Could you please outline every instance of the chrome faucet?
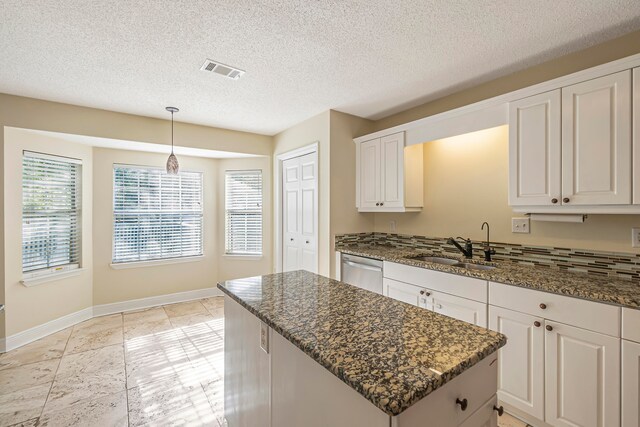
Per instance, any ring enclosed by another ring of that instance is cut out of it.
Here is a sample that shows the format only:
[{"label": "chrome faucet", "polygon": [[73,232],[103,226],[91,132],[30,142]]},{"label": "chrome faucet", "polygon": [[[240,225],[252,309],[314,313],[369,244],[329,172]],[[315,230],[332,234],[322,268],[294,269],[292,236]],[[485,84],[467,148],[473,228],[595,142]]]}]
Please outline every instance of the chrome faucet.
[{"label": "chrome faucet", "polygon": [[465,258],[471,259],[473,255],[473,248],[471,240],[469,238],[465,239],[460,237],[457,237],[457,239],[463,240],[465,244],[465,245],[464,249],[453,237],[450,237],[447,241],[448,244],[452,244],[463,254]]},{"label": "chrome faucet", "polygon": [[483,230],[484,229],[486,224],[487,232],[487,236],[485,245],[483,249],[484,253],[485,261],[489,261],[488,262],[492,261],[491,256],[491,255],[495,255],[496,251],[490,247],[490,228],[488,222],[483,222],[481,229]]}]

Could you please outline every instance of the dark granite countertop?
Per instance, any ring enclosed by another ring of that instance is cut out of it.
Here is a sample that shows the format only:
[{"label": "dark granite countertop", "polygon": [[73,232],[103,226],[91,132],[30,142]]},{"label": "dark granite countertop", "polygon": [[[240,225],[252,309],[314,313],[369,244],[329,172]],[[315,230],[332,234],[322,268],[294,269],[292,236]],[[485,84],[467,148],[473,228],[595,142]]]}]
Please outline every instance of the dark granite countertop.
[{"label": "dark granite countertop", "polygon": [[[497,267],[492,270],[470,270],[458,267],[433,263],[412,259],[412,257],[427,255],[443,256],[439,254],[433,254],[423,249],[403,248],[372,244],[368,245],[344,246],[336,247],[336,251],[348,254],[356,255],[460,275],[547,292],[604,303],[617,305],[636,309],[640,309],[640,284],[629,280],[564,271],[541,267],[537,267],[506,261],[488,263],[474,259],[474,263],[491,265]],[[459,261],[469,261],[460,256]]]},{"label": "dark granite countertop", "polygon": [[218,284],[220,289],[316,361],[383,411],[392,416],[397,415],[415,403],[505,345],[507,339],[504,335],[414,306],[334,280],[305,271],[296,271],[228,281]]}]

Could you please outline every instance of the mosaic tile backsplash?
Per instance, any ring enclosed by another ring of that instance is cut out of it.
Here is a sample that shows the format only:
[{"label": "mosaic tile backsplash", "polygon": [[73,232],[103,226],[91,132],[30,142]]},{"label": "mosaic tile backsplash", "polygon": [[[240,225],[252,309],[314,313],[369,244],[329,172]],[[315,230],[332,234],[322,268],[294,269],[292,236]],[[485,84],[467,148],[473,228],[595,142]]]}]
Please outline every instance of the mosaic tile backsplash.
[{"label": "mosaic tile backsplash", "polygon": [[[491,242],[491,246],[496,252],[492,259],[534,266],[620,278],[636,281],[640,281],[640,254],[592,251],[581,249],[574,249],[554,247],[532,246],[525,246],[517,244]],[[446,255],[459,255],[459,251],[452,245],[446,243],[447,238],[434,238],[415,235],[402,235],[401,234],[377,233],[360,233],[337,235],[335,244],[336,249],[347,246],[368,244],[385,245],[396,247],[409,247]],[[473,241],[474,249],[474,258],[482,258],[484,242],[480,241]]]}]

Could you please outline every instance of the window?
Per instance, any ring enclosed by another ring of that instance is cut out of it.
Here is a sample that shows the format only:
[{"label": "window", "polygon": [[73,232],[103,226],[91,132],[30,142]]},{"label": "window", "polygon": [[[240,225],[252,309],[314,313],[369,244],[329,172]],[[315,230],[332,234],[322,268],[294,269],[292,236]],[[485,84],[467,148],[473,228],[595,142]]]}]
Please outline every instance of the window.
[{"label": "window", "polygon": [[225,241],[225,250],[226,254],[245,255],[262,255],[262,174],[260,170],[247,170],[245,171],[226,171],[225,192],[226,196],[225,207],[226,214]]},{"label": "window", "polygon": [[24,151],[23,156],[22,186],[23,194],[22,239],[22,270],[26,277],[30,277],[78,268],[80,260],[80,241],[81,203],[80,197],[81,161],[68,158]]},{"label": "window", "polygon": [[123,263],[171,259],[184,257],[199,256],[203,254],[203,241],[202,174],[197,172],[182,172],[178,175],[168,175],[164,170],[137,166],[114,165],[114,216],[113,263]]}]

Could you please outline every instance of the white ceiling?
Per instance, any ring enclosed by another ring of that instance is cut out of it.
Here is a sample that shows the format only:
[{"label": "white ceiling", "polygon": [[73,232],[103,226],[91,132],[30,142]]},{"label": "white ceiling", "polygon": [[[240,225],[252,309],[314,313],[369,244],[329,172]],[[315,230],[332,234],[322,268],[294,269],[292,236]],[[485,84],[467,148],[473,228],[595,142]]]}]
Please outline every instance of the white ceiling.
[{"label": "white ceiling", "polygon": [[[636,0],[369,0],[335,1],[239,0],[91,0],[0,0],[0,92],[45,99],[155,117],[169,118],[163,107],[171,104],[181,109],[175,120],[272,135],[329,108],[375,119],[479,83],[612,38],[640,28],[640,1]],[[206,57],[247,71],[238,82],[199,70]]]}]

